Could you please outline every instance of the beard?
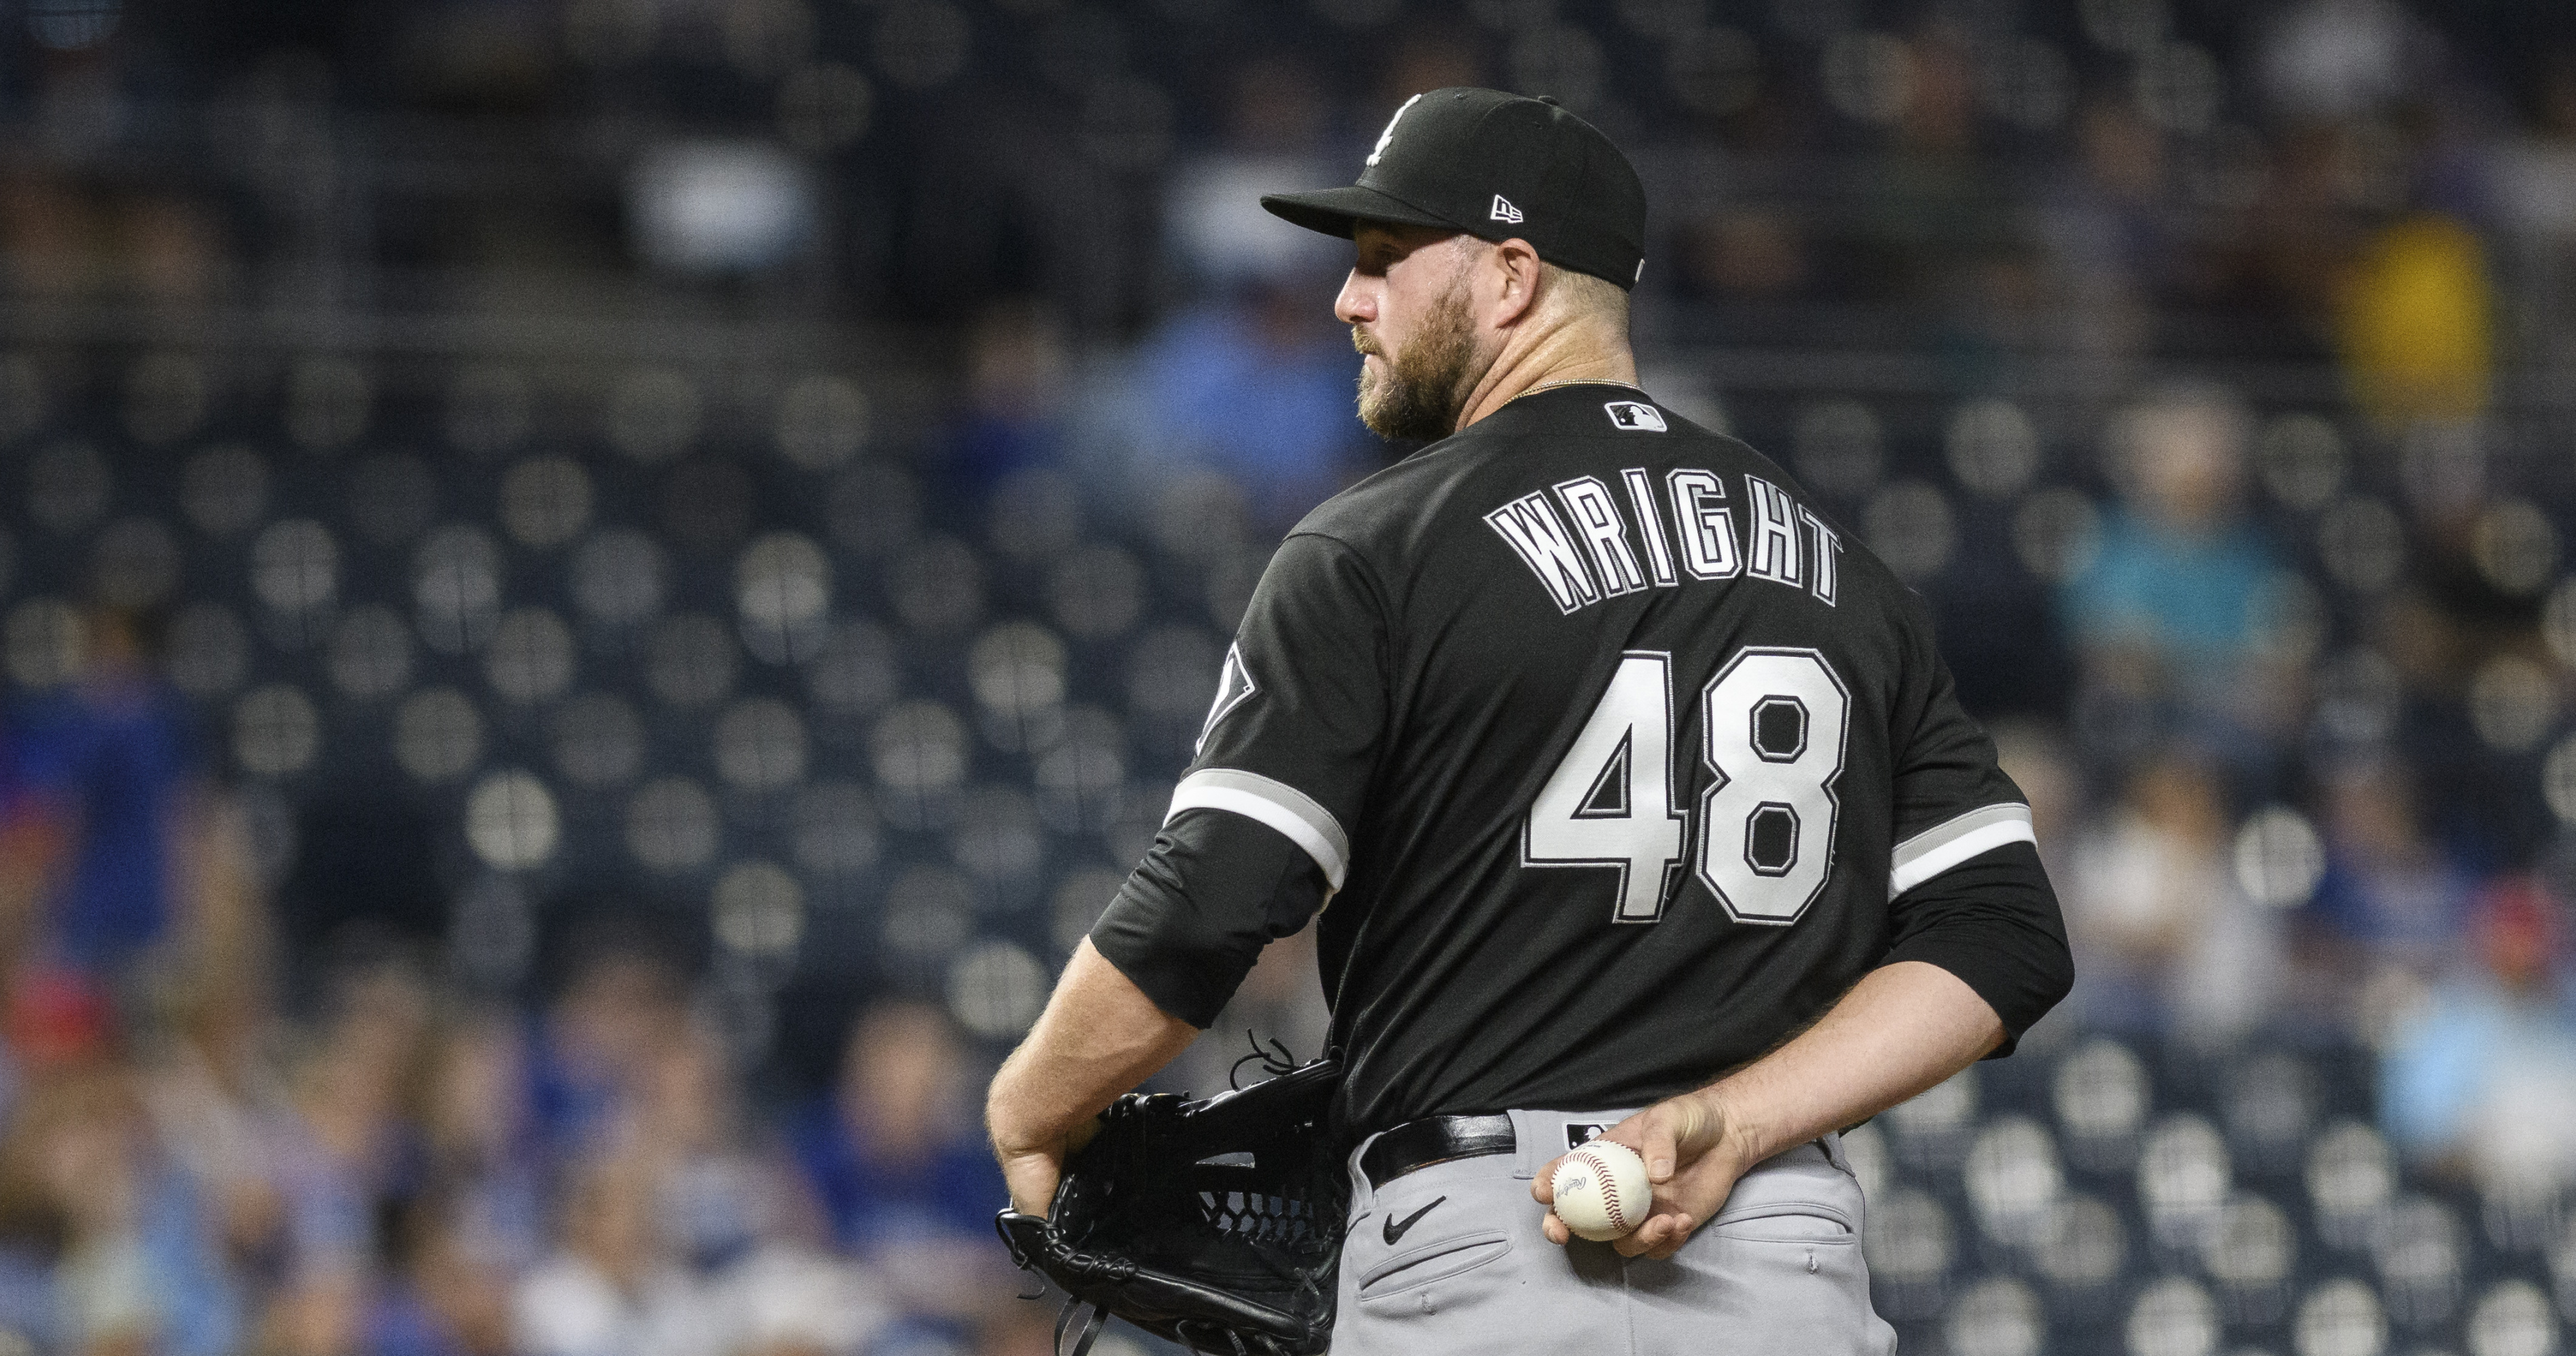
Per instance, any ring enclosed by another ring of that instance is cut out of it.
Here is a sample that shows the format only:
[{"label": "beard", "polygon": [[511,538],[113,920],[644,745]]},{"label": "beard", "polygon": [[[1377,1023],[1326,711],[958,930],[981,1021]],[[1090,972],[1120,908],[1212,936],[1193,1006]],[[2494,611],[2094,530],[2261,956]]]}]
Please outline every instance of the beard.
[{"label": "beard", "polygon": [[[1389,441],[1434,441],[1454,434],[1471,386],[1476,353],[1468,307],[1468,289],[1463,275],[1431,306],[1418,333],[1397,353],[1384,361],[1382,375],[1363,365],[1358,381],[1358,412],[1364,426]],[[1363,354],[1385,354],[1376,341],[1354,327],[1353,344]]]}]

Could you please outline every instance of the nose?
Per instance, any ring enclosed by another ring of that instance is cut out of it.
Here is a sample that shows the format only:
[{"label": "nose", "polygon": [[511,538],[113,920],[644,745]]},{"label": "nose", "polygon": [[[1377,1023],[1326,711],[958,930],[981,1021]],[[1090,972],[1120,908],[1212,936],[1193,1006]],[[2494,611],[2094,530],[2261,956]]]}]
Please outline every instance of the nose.
[{"label": "nose", "polygon": [[1357,324],[1374,320],[1377,314],[1376,297],[1358,271],[1354,268],[1348,276],[1336,299],[1334,313],[1337,319],[1346,324]]}]

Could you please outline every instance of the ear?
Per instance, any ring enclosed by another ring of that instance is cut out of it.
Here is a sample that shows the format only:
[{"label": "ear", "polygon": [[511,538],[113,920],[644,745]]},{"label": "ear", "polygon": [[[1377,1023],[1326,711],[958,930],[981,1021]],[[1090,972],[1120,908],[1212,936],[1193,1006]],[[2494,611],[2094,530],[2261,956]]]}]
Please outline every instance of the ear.
[{"label": "ear", "polygon": [[1495,328],[1508,328],[1533,313],[1537,304],[1543,271],[1540,258],[1526,240],[1515,237],[1495,244],[1489,252],[1486,263],[1493,292],[1490,316]]}]

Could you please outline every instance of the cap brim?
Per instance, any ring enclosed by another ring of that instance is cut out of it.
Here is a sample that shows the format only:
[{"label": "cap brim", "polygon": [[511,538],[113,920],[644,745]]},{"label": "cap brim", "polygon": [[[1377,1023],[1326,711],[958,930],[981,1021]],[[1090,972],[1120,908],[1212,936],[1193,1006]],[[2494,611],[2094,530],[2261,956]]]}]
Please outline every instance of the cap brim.
[{"label": "cap brim", "polygon": [[1414,207],[1376,189],[1355,185],[1346,187],[1297,193],[1264,195],[1259,201],[1268,212],[1299,227],[1342,238],[1352,237],[1356,223],[1369,222],[1461,230],[1465,227]]}]

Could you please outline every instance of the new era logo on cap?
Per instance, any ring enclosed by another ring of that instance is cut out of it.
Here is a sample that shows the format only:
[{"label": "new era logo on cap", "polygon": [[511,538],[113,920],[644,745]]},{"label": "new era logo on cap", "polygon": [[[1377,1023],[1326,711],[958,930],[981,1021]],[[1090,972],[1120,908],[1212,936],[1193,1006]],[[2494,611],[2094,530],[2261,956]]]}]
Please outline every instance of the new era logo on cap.
[{"label": "new era logo on cap", "polygon": [[1661,411],[1652,405],[1640,402],[1609,402],[1604,407],[1615,427],[1629,431],[1667,432],[1668,428]]},{"label": "new era logo on cap", "polygon": [[1525,219],[1522,211],[1501,195],[1497,194],[1493,196],[1490,212],[1490,220],[1519,224]]}]

